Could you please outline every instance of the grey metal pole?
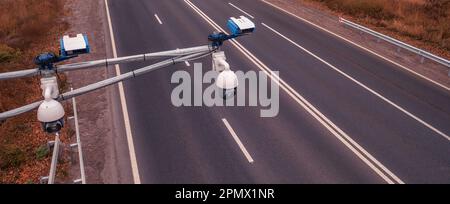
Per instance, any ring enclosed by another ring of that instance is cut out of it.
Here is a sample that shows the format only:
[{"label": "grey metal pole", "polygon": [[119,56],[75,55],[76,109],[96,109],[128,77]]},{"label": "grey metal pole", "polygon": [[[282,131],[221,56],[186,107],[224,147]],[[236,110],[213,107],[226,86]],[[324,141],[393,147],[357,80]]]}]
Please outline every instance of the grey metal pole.
[{"label": "grey metal pole", "polygon": [[98,60],[71,64],[62,65],[58,65],[56,69],[59,72],[71,71],[76,70],[89,68],[94,67],[108,66],[113,65],[124,63],[144,61],[156,58],[167,57],[176,57],[199,53],[210,51],[212,51],[214,48],[209,45],[187,48],[173,50],[160,52],[151,53],[143,54],[114,58]]},{"label": "grey metal pole", "polygon": [[198,53],[182,57],[165,60],[155,64],[151,65],[114,77],[95,83],[86,86],[60,95],[59,99],[60,101],[69,99],[73,97],[81,95],[116,83],[133,78],[152,71],[160,69],[165,67],[201,56],[210,53],[209,50],[208,52]]},{"label": "grey metal pole", "polygon": [[55,138],[55,143],[53,148],[53,152],[51,164],[48,181],[48,184],[54,184],[56,175],[57,164],[58,160],[59,152],[59,143],[60,145],[59,133],[56,133]]},{"label": "grey metal pole", "polygon": [[[98,82],[89,85],[60,95],[58,99],[60,101],[64,101],[83,94],[94,91],[101,88],[123,81],[128,79],[133,78],[152,71],[178,63],[191,60],[197,59],[205,56],[209,54],[215,50],[211,50],[213,51],[208,51],[189,55],[176,58],[168,59],[152,65],[145,67],[114,77]],[[38,101],[31,104],[1,113],[0,114],[0,121],[35,109],[39,107],[42,101]]]},{"label": "grey metal pole", "polygon": [[0,114],[0,121],[5,120],[8,118],[21,114],[27,112],[31,111],[39,107],[40,105],[43,101],[41,100],[18,108],[1,113]]},{"label": "grey metal pole", "polygon": [[[98,67],[113,65],[124,63],[144,61],[156,58],[167,57],[173,57],[182,56],[210,51],[213,51],[215,48],[210,45],[204,45],[200,46],[180,49],[158,52],[142,54],[137,55],[106,59],[75,63],[71,64],[55,65],[56,72],[63,72]],[[42,74],[38,68],[31,69],[11,72],[4,73],[0,73],[0,80],[14,79],[17,78],[34,76]]]},{"label": "grey metal pole", "polygon": [[40,72],[38,68],[33,68],[35,69],[31,69],[18,71],[4,73],[0,73],[0,80],[15,79],[15,78],[28,77],[35,76],[39,74],[40,74]]}]

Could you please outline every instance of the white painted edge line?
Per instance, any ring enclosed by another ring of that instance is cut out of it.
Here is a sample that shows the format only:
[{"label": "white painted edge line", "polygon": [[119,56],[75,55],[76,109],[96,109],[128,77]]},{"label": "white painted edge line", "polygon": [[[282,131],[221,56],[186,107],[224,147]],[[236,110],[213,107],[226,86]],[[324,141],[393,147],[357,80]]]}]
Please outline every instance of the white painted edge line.
[{"label": "white painted edge line", "polygon": [[185,61],[186,66],[189,66],[187,67],[191,66],[189,62],[190,61]]},{"label": "white painted edge line", "polygon": [[158,22],[158,23],[162,25],[163,24],[161,20],[160,19],[157,14],[154,14],[155,17]]},{"label": "white painted edge line", "polygon": [[425,76],[412,70],[412,69],[406,67],[377,53],[350,40],[330,31],[316,24],[309,21],[290,12],[278,6],[266,1],[267,0],[260,0],[263,2],[290,15],[317,28],[326,32],[349,43],[374,55],[397,66],[418,76],[436,85],[449,91],[450,91],[450,87],[448,87]]},{"label": "white painted edge line", "polygon": [[[118,85],[122,111],[123,111],[124,123],[126,132],[127,140],[129,151],[133,179],[135,184],[139,184],[141,183],[139,175],[138,166],[136,157],[135,150],[131,128],[129,117],[126,100],[124,92],[123,82],[119,82]],[[117,53],[115,39],[112,26],[108,3],[108,0],[105,0],[105,5],[107,14],[110,36],[112,45],[113,55],[114,58],[117,58]],[[116,76],[121,75],[120,69],[119,65],[115,65]]]},{"label": "white painted edge line", "polygon": [[240,11],[251,18],[254,19],[254,16],[251,15],[242,9],[241,9],[230,2],[228,4],[236,9]]},{"label": "white painted edge line", "polygon": [[[230,43],[242,53],[253,63],[266,74],[286,92],[290,96],[302,107],[337,138],[340,141],[365,163],[376,173],[388,183],[390,184],[394,184],[394,180],[401,185],[405,183],[382,164],[349,136],[319,111],[317,109],[277,75],[263,63],[239,43],[233,39]],[[208,23],[214,28],[226,33],[226,31],[219,26],[193,4],[188,0],[183,0]]]},{"label": "white painted edge line", "polygon": [[247,159],[249,163],[253,163],[254,161],[253,159],[241,141],[231,126],[225,118],[221,119],[237,144]]},{"label": "white painted edge line", "polygon": [[406,110],[400,106],[391,101],[374,90],[370,88],[361,82],[355,79],[349,75],[334,66],[303,47],[274,29],[264,23],[261,23],[262,25],[281,37],[313,57],[326,65],[345,77],[371,93],[402,112],[433,131],[443,137],[449,141],[450,141],[450,136],[447,135],[439,130],[418,117],[411,113]]}]

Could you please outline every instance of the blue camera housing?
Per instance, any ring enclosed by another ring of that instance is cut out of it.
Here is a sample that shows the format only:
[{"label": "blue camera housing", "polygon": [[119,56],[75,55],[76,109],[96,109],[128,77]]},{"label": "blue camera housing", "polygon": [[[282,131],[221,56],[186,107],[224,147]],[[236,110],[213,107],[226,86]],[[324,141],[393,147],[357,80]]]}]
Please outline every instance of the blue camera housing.
[{"label": "blue camera housing", "polygon": [[228,20],[227,25],[227,26],[230,31],[232,35],[236,35],[236,36],[254,32],[255,28],[255,24],[247,18],[243,16],[239,17],[241,18],[236,18],[232,17]]},{"label": "blue camera housing", "polygon": [[63,58],[71,57],[76,56],[82,54],[86,54],[90,53],[90,47],[87,35],[78,34],[76,37],[72,37],[66,36],[60,39],[60,56]]}]

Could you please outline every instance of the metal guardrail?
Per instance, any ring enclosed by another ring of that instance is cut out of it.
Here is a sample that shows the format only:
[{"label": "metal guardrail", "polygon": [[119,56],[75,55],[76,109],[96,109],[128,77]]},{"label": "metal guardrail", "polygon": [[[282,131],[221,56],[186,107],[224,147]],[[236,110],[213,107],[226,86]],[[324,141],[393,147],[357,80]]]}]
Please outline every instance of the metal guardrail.
[{"label": "metal guardrail", "polygon": [[[77,147],[79,160],[80,170],[80,179],[77,179],[72,182],[77,183],[86,184],[85,170],[84,166],[84,162],[82,148],[80,134],[79,129],[78,118],[76,101],[75,96],[72,100],[74,116],[73,115],[75,125],[76,139],[76,143],[71,144],[70,147],[75,148],[73,147]],[[73,88],[71,88],[71,91],[73,91]]]},{"label": "metal guardrail", "polygon": [[[81,143],[78,120],[77,107],[75,97],[72,100],[74,116],[67,118],[70,119],[74,119],[76,136],[76,142],[69,145],[72,148],[77,148],[80,168],[80,178],[73,180],[73,183],[78,184],[86,184],[85,170],[84,166],[84,162]],[[60,151],[60,146],[61,142],[59,138],[59,133],[56,133],[55,140],[48,143],[49,147],[53,147],[53,152],[52,157],[51,164],[48,176],[41,177],[40,181],[41,183],[54,184],[55,182],[58,159]],[[70,89],[73,90],[73,88]]]},{"label": "metal guardrail", "polygon": [[422,58],[421,62],[423,62],[425,58],[429,59],[440,64],[446,66],[449,70],[448,76],[449,75],[450,76],[450,60],[445,59],[441,57],[435,55],[423,50],[410,45],[393,38],[377,32],[370,29],[345,19],[341,17],[339,17],[339,22],[358,30],[369,34],[373,36],[388,42],[397,46],[401,48],[422,56]]}]

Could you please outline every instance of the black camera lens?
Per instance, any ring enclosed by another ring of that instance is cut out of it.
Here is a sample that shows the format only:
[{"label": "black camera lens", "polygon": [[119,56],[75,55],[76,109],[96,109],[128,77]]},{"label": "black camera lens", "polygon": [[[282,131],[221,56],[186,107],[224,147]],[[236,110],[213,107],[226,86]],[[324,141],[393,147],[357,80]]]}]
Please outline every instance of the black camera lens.
[{"label": "black camera lens", "polygon": [[60,131],[63,127],[63,120],[59,120],[57,121],[46,123],[43,124],[44,128],[45,131],[50,134],[56,133]]},{"label": "black camera lens", "polygon": [[52,123],[54,124],[47,124],[45,130],[46,128],[46,132],[51,133],[55,133],[61,130],[61,128],[62,128],[60,124],[56,124]]}]

